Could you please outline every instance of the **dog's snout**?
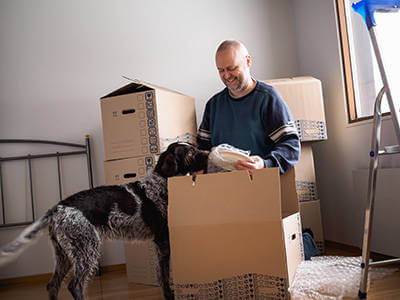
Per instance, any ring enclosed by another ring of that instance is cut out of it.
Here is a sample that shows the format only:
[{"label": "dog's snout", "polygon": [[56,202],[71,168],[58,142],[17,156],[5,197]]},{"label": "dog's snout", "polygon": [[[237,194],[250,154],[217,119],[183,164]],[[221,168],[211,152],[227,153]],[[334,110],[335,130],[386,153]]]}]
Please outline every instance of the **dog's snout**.
[{"label": "dog's snout", "polygon": [[202,171],[206,172],[207,171],[207,167],[208,161],[209,151],[199,150],[197,150],[194,161],[193,168],[193,172]]}]

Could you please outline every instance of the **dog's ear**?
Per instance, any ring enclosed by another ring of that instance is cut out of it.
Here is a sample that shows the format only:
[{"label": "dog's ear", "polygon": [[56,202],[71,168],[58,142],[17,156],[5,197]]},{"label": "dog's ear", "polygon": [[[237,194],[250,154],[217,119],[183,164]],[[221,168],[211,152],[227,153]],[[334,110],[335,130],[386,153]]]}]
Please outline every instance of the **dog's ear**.
[{"label": "dog's ear", "polygon": [[174,176],[178,174],[178,167],[176,159],[174,154],[169,152],[166,152],[161,155],[159,159],[159,170],[158,170],[161,175],[165,177],[170,177]]}]

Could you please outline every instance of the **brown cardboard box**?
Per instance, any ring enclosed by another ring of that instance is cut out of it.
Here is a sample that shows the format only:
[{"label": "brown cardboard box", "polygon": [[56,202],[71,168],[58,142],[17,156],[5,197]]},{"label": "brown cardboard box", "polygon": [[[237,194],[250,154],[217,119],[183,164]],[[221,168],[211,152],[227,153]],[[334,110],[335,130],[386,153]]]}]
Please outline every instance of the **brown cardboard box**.
[{"label": "brown cardboard box", "polygon": [[295,121],[295,124],[300,135],[301,141],[308,141],[327,140],[327,135],[323,99],[321,83],[318,79],[311,77],[295,77],[293,78],[289,78],[266,80],[264,82],[276,88],[289,107]]},{"label": "brown cardboard box", "polygon": [[316,200],[312,201],[300,202],[300,206],[301,220],[303,228],[310,228],[314,234],[314,239],[320,251],[320,254],[323,254],[325,250],[324,243],[324,238],[323,231],[321,214],[320,205],[320,200]]},{"label": "brown cardboard box", "polygon": [[237,171],[200,175],[192,183],[192,177],[187,176],[170,178],[168,183],[169,193],[169,223],[171,250],[171,262],[176,299],[187,299],[189,296],[196,299],[268,299],[285,299],[289,297],[287,289],[294,277],[297,266],[304,257],[298,201],[295,188],[295,177],[293,169],[280,177],[278,168],[255,170],[251,178],[246,171]]},{"label": "brown cardboard box", "polygon": [[101,105],[105,154],[106,160],[118,159],[132,157],[154,155],[160,154],[169,144],[175,141],[181,141],[194,142],[196,133],[196,125],[195,102],[194,98],[160,87],[150,84],[138,81],[129,84],[101,98]]},{"label": "brown cardboard box", "polygon": [[156,158],[153,156],[144,156],[138,157],[125,159],[106,161],[104,163],[105,180],[107,185],[119,185],[124,183],[131,182],[144,178],[147,174],[147,170],[154,168]]},{"label": "brown cardboard box", "polygon": [[[145,242],[125,242],[124,244],[127,276],[129,282],[153,285],[159,285],[158,278],[159,268],[155,245],[152,241],[147,241]],[[125,183],[136,181],[146,176],[148,169],[152,169],[155,164],[155,156],[144,156],[142,157],[138,157],[125,159],[106,161],[104,162],[105,180],[107,185],[119,185]]]},{"label": "brown cardboard box", "polygon": [[296,182],[296,188],[299,199],[300,202],[305,201],[310,201],[318,199],[316,184],[315,170],[314,163],[313,154],[312,150],[311,143],[307,142],[301,144],[301,153],[300,158],[298,162],[295,166]]}]

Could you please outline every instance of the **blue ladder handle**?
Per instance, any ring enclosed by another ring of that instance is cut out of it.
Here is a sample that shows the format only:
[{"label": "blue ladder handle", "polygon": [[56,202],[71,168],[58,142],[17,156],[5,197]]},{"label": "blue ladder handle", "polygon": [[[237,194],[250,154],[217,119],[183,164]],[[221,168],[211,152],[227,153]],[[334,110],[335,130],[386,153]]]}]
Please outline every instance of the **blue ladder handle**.
[{"label": "blue ladder handle", "polygon": [[376,11],[385,12],[394,12],[400,9],[400,0],[360,0],[362,1],[352,3],[352,7],[355,12],[360,14],[363,18],[367,26],[368,30],[372,27],[376,25],[374,14]]}]

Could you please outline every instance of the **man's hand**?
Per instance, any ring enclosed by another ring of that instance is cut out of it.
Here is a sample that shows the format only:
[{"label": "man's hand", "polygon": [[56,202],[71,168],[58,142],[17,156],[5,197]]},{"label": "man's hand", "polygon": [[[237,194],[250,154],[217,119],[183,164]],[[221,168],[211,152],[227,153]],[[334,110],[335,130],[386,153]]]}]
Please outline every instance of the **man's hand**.
[{"label": "man's hand", "polygon": [[262,158],[258,156],[250,156],[249,159],[251,160],[247,161],[239,160],[234,164],[234,167],[238,170],[250,170],[266,168],[264,162]]}]

